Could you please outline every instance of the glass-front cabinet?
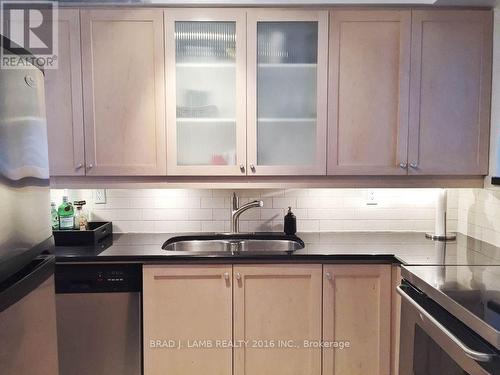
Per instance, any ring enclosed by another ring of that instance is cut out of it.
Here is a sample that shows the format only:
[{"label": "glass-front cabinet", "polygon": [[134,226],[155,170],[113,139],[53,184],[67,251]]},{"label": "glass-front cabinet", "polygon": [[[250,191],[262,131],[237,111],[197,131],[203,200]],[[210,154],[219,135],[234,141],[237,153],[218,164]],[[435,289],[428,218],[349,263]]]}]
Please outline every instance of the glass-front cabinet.
[{"label": "glass-front cabinet", "polygon": [[290,11],[223,9],[198,9],[196,10],[165,10],[167,143],[167,175],[326,175],[327,52],[328,48],[328,13],[321,11]]},{"label": "glass-front cabinet", "polygon": [[247,19],[248,50],[247,57],[247,83],[248,87],[247,106],[247,175],[326,175],[326,135],[328,16],[327,12],[250,10]]},{"label": "glass-front cabinet", "polygon": [[167,166],[169,175],[246,175],[246,152],[245,95],[246,47],[245,12],[240,10],[204,10],[200,9],[195,12],[187,10],[165,10],[166,53],[167,121]]}]

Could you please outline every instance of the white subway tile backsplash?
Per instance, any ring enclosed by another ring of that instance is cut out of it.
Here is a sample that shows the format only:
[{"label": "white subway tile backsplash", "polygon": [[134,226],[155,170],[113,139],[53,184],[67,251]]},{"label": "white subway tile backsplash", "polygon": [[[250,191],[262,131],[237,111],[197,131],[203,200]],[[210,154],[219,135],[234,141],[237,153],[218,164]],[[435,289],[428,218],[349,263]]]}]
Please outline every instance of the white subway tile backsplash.
[{"label": "white subway tile backsplash", "polygon": [[278,220],[283,219],[285,211],[285,210],[278,208],[262,208],[258,211],[260,211],[260,216],[262,220]]},{"label": "white subway tile backsplash", "polygon": [[201,200],[201,208],[225,208],[225,207],[229,208],[228,202],[226,197],[202,197]]},{"label": "white subway tile backsplash", "polygon": [[343,220],[320,220],[320,231],[340,231],[344,230]]},{"label": "white subway tile backsplash", "polygon": [[188,216],[189,220],[202,220],[206,221],[208,220],[212,220],[212,209],[189,209],[188,212]]},{"label": "white subway tile backsplash", "polygon": [[225,220],[229,221],[230,219],[230,212],[229,208],[216,208],[212,209],[213,216],[213,220],[220,221],[220,220],[224,221]]},{"label": "white subway tile backsplash", "polygon": [[303,220],[297,219],[297,229],[300,233],[300,231],[309,232],[316,232],[320,230],[320,221],[318,220]]},{"label": "white subway tile backsplash", "polygon": [[[155,199],[154,205],[158,208],[200,208],[200,201],[200,197],[192,197],[182,196],[178,197],[174,196],[169,196],[167,197],[163,196]],[[202,200],[206,198],[201,198]],[[212,198],[207,198],[210,199]]]},{"label": "white subway tile backsplash", "polygon": [[229,228],[229,222],[221,221],[204,221],[202,222],[201,223],[201,228],[202,232],[223,232],[227,231],[226,226],[226,222],[227,224],[227,228]]},{"label": "white subway tile backsplash", "polygon": [[135,208],[154,207],[155,205],[155,199],[151,197],[149,198],[145,197],[145,198],[134,197],[128,199],[130,203],[129,204],[130,208]]},{"label": "white subway tile backsplash", "polygon": [[452,206],[457,208],[450,210],[449,214],[452,221],[456,221],[456,231],[490,243],[500,247],[500,189],[496,188],[489,188],[487,189],[457,189],[455,193],[455,202],[451,202]]},{"label": "white subway tile backsplash", "polygon": [[115,220],[113,223],[113,228],[114,232],[121,233],[133,232],[134,233],[140,233],[153,232],[154,230],[153,225],[152,227],[152,222],[146,221],[122,221]]},{"label": "white subway tile backsplash", "polygon": [[166,233],[183,232],[201,232],[201,221],[154,221],[153,224],[154,232],[162,232]]},{"label": "white subway tile backsplash", "polygon": [[297,202],[300,198],[292,197],[276,197],[272,199],[272,207],[275,208],[279,208],[284,209],[288,207],[298,207]]},{"label": "white subway tile backsplash", "polygon": [[117,220],[121,221],[126,220],[142,220],[142,209],[96,209],[92,211],[92,215],[93,219],[97,219],[107,221],[113,221]]},{"label": "white subway tile backsplash", "polygon": [[[434,201],[437,189],[373,189],[378,205],[367,206],[368,189],[246,189],[237,191],[241,204],[254,200],[263,200],[264,208],[250,210],[241,215],[240,227],[241,231],[283,231],[283,218],[289,205],[298,219],[298,230],[302,232],[337,231],[380,231],[405,230],[432,231],[434,226]],[[94,191],[89,189],[79,190],[52,190],[51,194],[54,201],[60,202],[63,194],[68,194],[71,200],[85,199],[93,220],[113,220],[115,232],[221,232],[230,230],[230,211],[232,190],[222,189],[107,189],[107,204],[94,204]],[[487,195],[467,190],[462,194],[456,190],[449,194],[449,213],[450,223],[457,228],[464,228],[463,219],[471,220],[471,215],[475,215],[476,198],[494,207],[500,206],[500,194],[494,199]],[[476,226],[480,223],[486,228],[492,229],[495,225],[490,223],[480,216],[472,218]],[[498,217],[497,211],[493,208],[485,210],[489,217]],[[457,203],[460,195],[461,203]]]},{"label": "white subway tile backsplash", "polygon": [[124,208],[130,208],[131,206],[131,202],[130,198],[118,197],[107,197],[106,204],[106,208],[110,208],[115,209],[115,208],[119,209]]},{"label": "white subway tile backsplash", "polygon": [[147,209],[143,209],[143,220],[151,221],[160,220],[189,220],[188,209],[179,208],[167,209],[159,209],[155,208],[149,209],[145,208]]}]

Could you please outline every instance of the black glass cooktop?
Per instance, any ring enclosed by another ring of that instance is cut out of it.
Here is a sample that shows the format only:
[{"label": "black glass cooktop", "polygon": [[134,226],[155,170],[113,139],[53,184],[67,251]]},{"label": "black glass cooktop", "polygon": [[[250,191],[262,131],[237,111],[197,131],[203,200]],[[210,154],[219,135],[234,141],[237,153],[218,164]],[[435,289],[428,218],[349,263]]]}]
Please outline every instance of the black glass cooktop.
[{"label": "black glass cooktop", "polygon": [[441,305],[463,322],[498,348],[500,344],[500,266],[404,266],[402,273],[403,277]]}]

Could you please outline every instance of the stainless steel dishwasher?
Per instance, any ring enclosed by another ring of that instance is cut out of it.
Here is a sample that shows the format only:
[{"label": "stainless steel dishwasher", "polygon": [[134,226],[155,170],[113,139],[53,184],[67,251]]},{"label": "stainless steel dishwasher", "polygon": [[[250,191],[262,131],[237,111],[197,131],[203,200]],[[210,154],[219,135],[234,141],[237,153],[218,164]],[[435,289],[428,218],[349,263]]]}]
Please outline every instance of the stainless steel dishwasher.
[{"label": "stainless steel dishwasher", "polygon": [[57,326],[60,375],[140,375],[142,371],[142,308],[141,294],[142,284],[142,269],[140,265],[132,264],[57,264],[55,270]]}]

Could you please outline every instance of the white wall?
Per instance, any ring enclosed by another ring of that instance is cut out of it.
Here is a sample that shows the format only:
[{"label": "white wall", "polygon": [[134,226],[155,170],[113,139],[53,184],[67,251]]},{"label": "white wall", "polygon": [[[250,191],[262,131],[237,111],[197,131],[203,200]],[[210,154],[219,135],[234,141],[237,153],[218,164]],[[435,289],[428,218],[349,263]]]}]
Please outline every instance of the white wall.
[{"label": "white wall", "polygon": [[[264,208],[250,210],[241,216],[240,230],[245,231],[282,231],[283,217],[288,206],[292,206],[298,220],[298,230],[302,232],[331,231],[432,231],[434,227],[434,204],[436,189],[374,189],[377,205],[367,205],[369,189],[298,189],[294,190],[243,190],[237,191],[242,203],[255,199],[263,199]],[[230,198],[232,191],[228,190],[151,189],[107,189],[107,204],[103,205],[94,204],[95,190],[72,190],[68,192],[71,200],[84,199],[88,201],[93,220],[113,220],[115,232],[157,232],[228,231],[230,223]],[[59,204],[65,190],[52,190],[52,200]],[[456,207],[450,211],[451,224],[456,225]]]}]

